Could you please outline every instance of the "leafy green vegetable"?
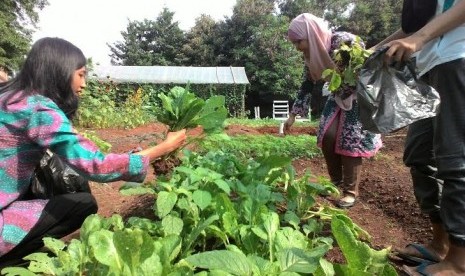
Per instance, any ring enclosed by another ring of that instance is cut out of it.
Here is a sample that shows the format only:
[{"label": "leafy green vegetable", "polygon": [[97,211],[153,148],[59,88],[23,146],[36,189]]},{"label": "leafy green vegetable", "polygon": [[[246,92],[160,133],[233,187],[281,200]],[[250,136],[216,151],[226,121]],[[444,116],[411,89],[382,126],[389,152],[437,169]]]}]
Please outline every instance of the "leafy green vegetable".
[{"label": "leafy green vegetable", "polygon": [[365,61],[371,53],[370,51],[364,49],[361,42],[359,37],[357,37],[353,44],[349,46],[350,45],[343,44],[340,48],[335,51],[335,60],[338,68],[334,69],[326,69],[322,74],[322,79],[329,79],[329,91],[334,92],[341,88],[343,89],[346,87],[355,87],[358,75],[360,69],[363,65]]},{"label": "leafy green vegetable", "polygon": [[194,94],[183,88],[178,86],[172,88],[166,96],[164,93],[158,94],[162,102],[163,112],[160,113],[157,119],[160,122],[168,125],[170,131],[177,131],[186,128],[194,128],[200,125],[203,127],[204,132],[213,132],[219,129],[222,129],[228,113],[225,107],[225,100],[224,96],[214,96],[205,101]]},{"label": "leafy green vegetable", "polygon": [[233,275],[252,275],[252,270],[251,265],[247,259],[245,255],[237,252],[224,250],[217,250],[213,251],[205,252],[192,255],[186,258],[186,261],[197,267],[208,269],[215,269],[222,270],[229,273]]},{"label": "leafy green vegetable", "polygon": [[359,230],[346,215],[336,215],[332,217],[331,226],[332,232],[336,239],[339,246],[347,261],[347,265],[342,265],[337,268],[342,270],[342,275],[375,275],[386,276],[397,275],[395,269],[390,265],[387,257],[390,249],[383,249],[378,251],[371,248],[365,243],[357,239],[356,234]]}]

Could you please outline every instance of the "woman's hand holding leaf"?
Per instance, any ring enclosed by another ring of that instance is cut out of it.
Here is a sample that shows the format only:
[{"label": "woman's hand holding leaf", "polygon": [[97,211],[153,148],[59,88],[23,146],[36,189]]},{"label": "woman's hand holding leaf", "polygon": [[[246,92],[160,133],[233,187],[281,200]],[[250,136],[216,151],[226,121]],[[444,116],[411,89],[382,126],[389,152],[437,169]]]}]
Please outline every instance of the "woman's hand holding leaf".
[{"label": "woman's hand holding leaf", "polygon": [[169,148],[171,149],[170,152],[175,150],[182,146],[184,143],[187,137],[186,134],[186,129],[184,129],[174,132],[168,132],[167,137],[164,142],[164,143],[168,143]]},{"label": "woman's hand holding leaf", "polygon": [[157,145],[141,151],[134,154],[143,155],[149,157],[151,163],[160,157],[170,153],[176,150],[182,146],[185,141],[187,137],[185,128],[175,132],[169,132],[166,139],[162,142]]}]

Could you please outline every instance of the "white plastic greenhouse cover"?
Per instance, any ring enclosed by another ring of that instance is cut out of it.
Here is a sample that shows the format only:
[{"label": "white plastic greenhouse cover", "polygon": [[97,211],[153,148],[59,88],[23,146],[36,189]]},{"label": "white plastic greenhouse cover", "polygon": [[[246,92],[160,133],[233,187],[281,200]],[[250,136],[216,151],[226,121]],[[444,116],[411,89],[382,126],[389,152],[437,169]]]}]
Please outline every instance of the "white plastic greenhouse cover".
[{"label": "white plastic greenhouse cover", "polygon": [[111,80],[115,82],[144,83],[168,83],[183,84],[187,83],[204,84],[249,84],[244,67],[192,67],[170,66],[108,66],[96,65],[90,75],[91,78],[96,78],[99,80]]}]

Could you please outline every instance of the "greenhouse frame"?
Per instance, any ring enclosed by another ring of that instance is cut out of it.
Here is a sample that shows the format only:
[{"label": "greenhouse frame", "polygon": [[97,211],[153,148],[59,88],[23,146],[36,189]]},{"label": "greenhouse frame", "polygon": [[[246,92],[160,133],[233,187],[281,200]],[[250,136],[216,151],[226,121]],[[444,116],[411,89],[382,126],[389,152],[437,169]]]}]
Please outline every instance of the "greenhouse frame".
[{"label": "greenhouse frame", "polygon": [[198,84],[241,84],[245,85],[250,84],[245,72],[244,67],[194,67],[172,66],[108,66],[98,65],[93,68],[91,76],[101,80],[105,80],[110,79],[115,82],[126,83],[136,83],[185,84],[189,83]]}]

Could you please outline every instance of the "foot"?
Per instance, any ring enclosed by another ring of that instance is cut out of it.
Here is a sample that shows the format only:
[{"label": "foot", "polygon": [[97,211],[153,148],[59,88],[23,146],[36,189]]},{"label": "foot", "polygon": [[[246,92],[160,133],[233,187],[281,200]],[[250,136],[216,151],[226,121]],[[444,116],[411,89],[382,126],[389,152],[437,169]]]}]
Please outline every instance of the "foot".
[{"label": "foot", "polygon": [[340,198],[336,203],[336,205],[340,208],[349,208],[353,206],[356,202],[356,198],[355,195],[351,194],[345,194],[344,197]]},{"label": "foot", "polygon": [[429,276],[427,275],[441,276],[445,275],[450,276],[455,276],[464,275],[465,271],[460,270],[457,266],[447,261],[442,261],[435,264],[429,264],[423,263],[416,267],[404,266],[403,265],[402,269],[407,275],[412,276]]},{"label": "foot", "polygon": [[436,263],[444,259],[445,255],[447,251],[441,253],[444,253],[440,254],[430,245],[424,245],[412,243],[408,245],[403,249],[397,251],[396,256],[403,260],[407,263],[414,265],[418,265],[422,263]]}]

